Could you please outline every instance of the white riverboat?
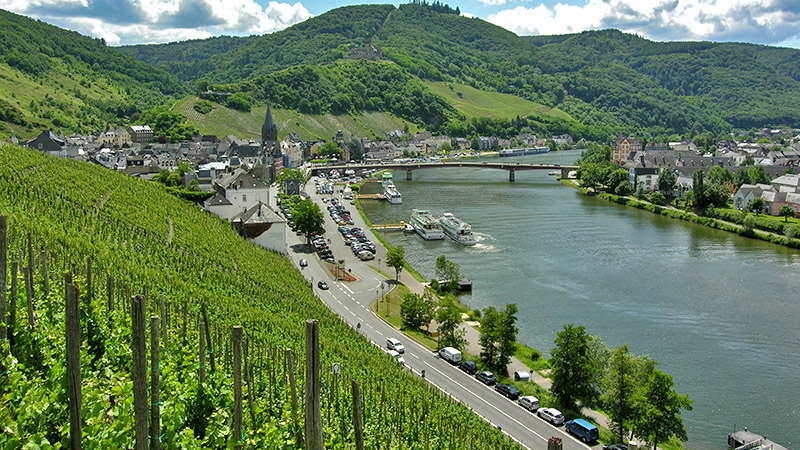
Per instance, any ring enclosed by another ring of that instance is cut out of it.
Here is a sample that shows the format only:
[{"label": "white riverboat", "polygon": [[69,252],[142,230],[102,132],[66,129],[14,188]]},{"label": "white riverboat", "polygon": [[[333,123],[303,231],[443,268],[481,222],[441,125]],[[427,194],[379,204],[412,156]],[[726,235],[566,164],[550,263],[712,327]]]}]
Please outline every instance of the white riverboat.
[{"label": "white riverboat", "polygon": [[391,204],[402,204],[402,196],[400,192],[396,188],[394,185],[390,185],[385,188],[383,196]]},{"label": "white riverboat", "polygon": [[435,217],[427,210],[414,209],[411,218],[411,222],[414,229],[424,240],[440,240],[444,239],[444,234],[442,229]]},{"label": "white riverboat", "polygon": [[476,240],[475,237],[471,231],[471,225],[457,218],[451,213],[444,213],[439,219],[439,223],[444,233],[449,237],[456,242],[466,246],[471,246],[476,244]]}]

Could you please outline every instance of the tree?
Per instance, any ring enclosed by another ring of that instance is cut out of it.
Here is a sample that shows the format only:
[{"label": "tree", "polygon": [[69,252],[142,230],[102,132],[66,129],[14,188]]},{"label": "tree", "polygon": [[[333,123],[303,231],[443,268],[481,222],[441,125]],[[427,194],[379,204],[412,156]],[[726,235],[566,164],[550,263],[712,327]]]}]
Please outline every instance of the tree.
[{"label": "tree", "polygon": [[658,182],[658,189],[662,194],[668,198],[672,198],[677,181],[677,177],[674,171],[668,168],[661,170],[659,175]]},{"label": "tree", "polygon": [[279,190],[283,190],[282,187],[287,180],[297,179],[301,180],[301,184],[305,182],[303,174],[303,170],[301,168],[293,169],[288,169],[284,168],[284,169],[278,172],[275,177],[275,182],[278,187],[279,185]]},{"label": "tree", "polygon": [[619,442],[623,442],[623,437],[630,421],[633,417],[634,411],[631,401],[636,391],[638,384],[636,376],[636,363],[634,358],[629,352],[627,344],[614,348],[609,360],[605,376],[602,381],[603,394],[601,397],[601,401],[610,418],[612,431],[617,434]]},{"label": "tree", "polygon": [[329,141],[322,145],[318,150],[318,154],[323,157],[331,157],[340,155],[341,150],[335,142]]},{"label": "tree", "polygon": [[683,441],[687,440],[686,431],[680,414],[682,409],[692,410],[692,402],[687,395],[678,395],[672,388],[674,384],[672,377],[658,370],[653,368],[648,375],[647,380],[633,397],[632,403],[637,419],[634,429],[636,435],[645,439],[653,445],[653,450],[657,448],[658,444],[665,442],[674,435]]},{"label": "tree", "polygon": [[760,166],[752,166],[747,169],[747,175],[749,184],[768,184],[771,180],[770,176],[765,171],[764,167]]},{"label": "tree", "polygon": [[480,142],[477,136],[478,135],[476,135],[472,137],[471,142],[471,149],[475,151],[479,151],[481,149],[480,146]]},{"label": "tree", "polygon": [[516,350],[516,338],[518,331],[516,324],[518,308],[515,304],[508,304],[502,314],[493,307],[488,307],[484,310],[481,322],[481,334],[479,342],[482,348],[481,359],[490,370],[498,373],[507,374],[507,368],[510,358]]},{"label": "tree", "polygon": [[409,293],[403,296],[403,300],[400,306],[403,323],[405,327],[416,330],[424,325],[426,328],[434,316],[436,304],[431,295],[427,290],[423,295],[413,293]]},{"label": "tree", "polygon": [[441,152],[446,153],[450,152],[452,149],[452,147],[450,143],[445,141],[446,142],[443,142],[440,148]]},{"label": "tree", "polygon": [[350,160],[357,161],[363,160],[364,156],[364,149],[361,140],[355,137],[352,137],[347,144],[349,151]]},{"label": "tree", "polygon": [[694,200],[695,204],[699,210],[704,210],[707,204],[705,195],[704,178],[704,173],[702,169],[698,169],[693,172],[692,176],[693,180],[693,184]]},{"label": "tree", "polygon": [[435,273],[440,285],[444,286],[445,290],[455,290],[461,277],[459,264],[448,260],[444,255],[440,255],[436,260]]},{"label": "tree", "polygon": [[754,228],[755,224],[755,219],[752,215],[748,215],[743,219],[742,224],[745,236],[746,235],[752,235],[753,233]]},{"label": "tree", "polygon": [[788,222],[788,218],[791,217],[795,217],[796,213],[795,209],[791,206],[787,204],[785,204],[779,207],[778,214],[779,216],[783,216],[785,220],[785,222]]},{"label": "tree", "polygon": [[606,173],[605,165],[598,163],[585,163],[580,166],[579,177],[582,185],[588,188],[594,189],[605,182],[607,177]]},{"label": "tree", "polygon": [[764,200],[760,197],[757,197],[752,200],[748,206],[749,206],[750,211],[755,212],[757,217],[764,210],[765,204]]},{"label": "tree", "polygon": [[498,312],[492,305],[483,310],[480,329],[479,343],[482,349],[480,355],[481,360],[488,368],[493,369],[498,351],[494,338],[496,335],[500,320],[500,316]]},{"label": "tree", "polygon": [[630,194],[630,184],[628,172],[622,168],[611,171],[608,177],[608,186],[613,189],[615,194],[623,196]]},{"label": "tree", "polygon": [[401,244],[387,251],[387,259],[386,261],[388,266],[394,268],[396,272],[396,278],[395,282],[399,280],[399,274],[403,269],[405,263],[404,256],[404,248]]},{"label": "tree", "polygon": [[438,344],[440,348],[445,347],[464,348],[466,344],[465,334],[467,332],[459,327],[462,322],[461,313],[452,298],[447,297],[442,300],[436,315],[436,320],[438,324],[439,340]]},{"label": "tree", "polygon": [[721,166],[715,166],[710,169],[707,175],[708,180],[709,184],[713,184],[724,185],[728,182],[734,182],[734,175],[727,169]]},{"label": "tree", "polygon": [[309,199],[302,199],[291,209],[293,219],[297,227],[306,237],[307,244],[310,244],[312,232],[320,235],[324,234],[324,217],[318,205]]},{"label": "tree", "polygon": [[576,327],[571,324],[566,324],[563,331],[559,332],[555,341],[556,347],[551,351],[552,383],[551,390],[564,407],[571,409],[575,407],[575,400],[580,399],[588,404],[596,398],[595,382],[598,372],[595,362],[591,359],[588,344],[589,336],[583,326]]}]

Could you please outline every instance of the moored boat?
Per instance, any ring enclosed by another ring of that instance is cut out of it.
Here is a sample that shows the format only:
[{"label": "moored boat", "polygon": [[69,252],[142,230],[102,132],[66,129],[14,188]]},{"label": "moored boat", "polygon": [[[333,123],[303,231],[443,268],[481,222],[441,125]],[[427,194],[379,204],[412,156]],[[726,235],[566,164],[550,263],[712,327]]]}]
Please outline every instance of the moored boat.
[{"label": "moored boat", "polygon": [[509,149],[500,150],[497,154],[501,157],[524,156],[545,153],[549,152],[549,147],[531,147],[533,148]]},{"label": "moored boat", "polygon": [[402,204],[402,196],[400,192],[396,189],[394,185],[390,185],[385,188],[384,193],[384,198],[391,204]]},{"label": "moored boat", "polygon": [[435,217],[427,210],[414,209],[411,218],[411,222],[414,229],[424,240],[440,240],[444,239],[444,234],[441,227]]},{"label": "moored boat", "polygon": [[444,213],[439,219],[439,223],[444,233],[449,237],[456,242],[466,246],[471,246],[476,244],[476,240],[475,237],[471,231],[471,225],[457,218],[451,213]]}]

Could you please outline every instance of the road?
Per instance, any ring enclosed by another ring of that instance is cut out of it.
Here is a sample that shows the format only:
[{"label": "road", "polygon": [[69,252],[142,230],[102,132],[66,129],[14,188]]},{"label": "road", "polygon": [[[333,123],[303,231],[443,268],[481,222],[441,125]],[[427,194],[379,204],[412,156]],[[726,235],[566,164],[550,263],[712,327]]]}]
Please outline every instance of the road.
[{"label": "road", "polygon": [[[404,356],[407,367],[419,376],[425,373],[425,380],[469,407],[479,415],[529,449],[545,449],[550,436],[561,437],[564,450],[584,450],[592,448],[584,444],[565,431],[563,427],[555,427],[497,393],[494,390],[441,359],[433,352],[404,335],[375,315],[369,307],[381,294],[381,286],[385,286],[384,293],[389,289],[387,279],[367,265],[378,266],[380,260],[381,269],[387,272],[391,269],[385,266],[386,250],[373,235],[369,238],[377,247],[376,259],[366,263],[359,260],[344,242],[327,212],[325,203],[313,192],[308,192],[311,199],[320,205],[325,217],[326,237],[330,238],[329,246],[337,260],[345,259],[345,266],[358,280],[354,282],[337,282],[312,250],[306,246],[303,238],[288,231],[287,245],[290,257],[298,268],[300,259],[306,259],[309,266],[300,269],[313,286],[316,293],[330,308],[377,346],[384,348],[387,338],[393,337],[403,342],[406,349]],[[352,205],[345,201],[346,207],[351,210],[355,225],[367,231],[369,237],[372,233]],[[315,283],[323,279],[329,284],[330,290],[320,290]],[[313,177],[307,185],[309,191],[313,191],[314,181]],[[594,446],[595,450],[600,448],[599,444]]]}]

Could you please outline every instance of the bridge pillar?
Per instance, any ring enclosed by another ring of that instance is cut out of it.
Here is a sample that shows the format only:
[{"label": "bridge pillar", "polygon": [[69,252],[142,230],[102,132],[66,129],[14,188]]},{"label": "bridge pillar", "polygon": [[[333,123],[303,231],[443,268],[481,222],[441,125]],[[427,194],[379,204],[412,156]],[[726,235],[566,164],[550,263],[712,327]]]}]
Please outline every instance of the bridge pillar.
[{"label": "bridge pillar", "polygon": [[568,179],[570,170],[565,168],[562,168],[561,171],[561,179]]},{"label": "bridge pillar", "polygon": [[412,181],[412,169],[408,168],[406,170],[406,181]]},{"label": "bridge pillar", "polygon": [[509,169],[509,180],[510,182],[514,182],[515,180],[515,170],[516,169],[513,168]]}]

